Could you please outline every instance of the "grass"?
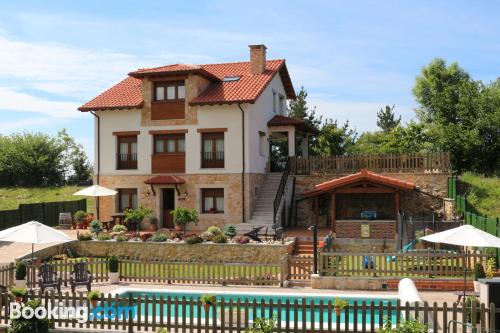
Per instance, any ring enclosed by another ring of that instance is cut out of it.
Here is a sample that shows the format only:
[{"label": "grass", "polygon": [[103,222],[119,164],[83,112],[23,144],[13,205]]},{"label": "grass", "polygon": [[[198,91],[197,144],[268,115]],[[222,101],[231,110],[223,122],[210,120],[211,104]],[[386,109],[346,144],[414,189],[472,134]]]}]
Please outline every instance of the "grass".
[{"label": "grass", "polygon": [[30,188],[12,187],[0,188],[0,210],[18,209],[19,204],[26,203],[54,202],[59,201],[70,201],[85,198],[87,199],[87,211],[93,211],[95,206],[94,199],[90,197],[75,196],[72,194],[84,188],[83,187],[73,186],[64,186],[62,187]]},{"label": "grass", "polygon": [[466,173],[459,177],[459,179],[464,185],[465,183],[467,199],[469,203],[476,212],[489,217],[500,217],[500,177],[486,177],[470,173]]}]

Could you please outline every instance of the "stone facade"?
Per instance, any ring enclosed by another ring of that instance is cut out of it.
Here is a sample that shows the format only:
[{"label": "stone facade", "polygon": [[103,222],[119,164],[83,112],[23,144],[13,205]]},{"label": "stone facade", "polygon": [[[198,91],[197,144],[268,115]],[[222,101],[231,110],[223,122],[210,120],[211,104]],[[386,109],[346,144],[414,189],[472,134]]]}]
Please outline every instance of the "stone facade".
[{"label": "stone facade", "polygon": [[367,225],[369,229],[369,238],[374,239],[394,239],[396,232],[395,228],[396,226],[396,222],[392,221],[336,221],[336,234],[338,238],[363,238],[361,233],[362,225]]},{"label": "stone facade", "polygon": [[[243,206],[241,174],[176,174],[187,182],[177,187],[181,195],[176,195],[176,207],[187,207],[197,209],[200,213],[200,220],[198,225],[188,225],[187,230],[203,230],[212,225],[216,225],[222,227],[227,224],[236,224],[242,222]],[[113,189],[128,188],[137,188],[138,204],[153,210],[159,221],[159,227],[162,227],[161,204],[161,189],[166,188],[173,188],[173,185],[148,185],[143,182],[152,175],[100,175],[100,185]],[[225,198],[225,208],[223,214],[201,214],[201,188],[224,188]],[[256,197],[256,188],[260,187],[265,178],[265,174],[245,174],[245,191],[246,219],[248,219],[254,206]],[[104,197],[99,198],[100,216],[101,220],[109,220],[112,214],[118,211],[118,196]]]}]

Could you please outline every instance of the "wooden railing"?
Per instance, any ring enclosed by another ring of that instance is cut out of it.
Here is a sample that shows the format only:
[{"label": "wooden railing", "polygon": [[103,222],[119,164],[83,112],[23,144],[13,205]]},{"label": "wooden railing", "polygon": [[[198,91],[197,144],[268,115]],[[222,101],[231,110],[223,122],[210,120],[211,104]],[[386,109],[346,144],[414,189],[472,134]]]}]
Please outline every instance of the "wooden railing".
[{"label": "wooden railing", "polygon": [[15,268],[15,264],[13,263],[9,263],[11,264],[0,265],[0,286],[7,287],[12,285],[14,281]]},{"label": "wooden railing", "polygon": [[311,281],[311,276],[313,269],[312,270],[313,264],[313,257],[297,256],[290,256],[289,261],[290,265],[289,272],[289,279],[292,281]]},{"label": "wooden railing", "polygon": [[117,154],[117,169],[121,170],[126,169],[137,169],[137,154]]},{"label": "wooden railing", "polygon": [[[245,263],[235,263],[218,261],[206,262],[186,262],[120,259],[119,264],[120,280],[130,282],[168,283],[197,284],[240,285],[275,285],[282,286],[288,278],[288,261],[284,261],[273,264]],[[69,259],[53,261],[47,264],[54,266],[64,286],[68,287],[74,263],[85,261],[93,277],[93,282],[104,282],[108,280],[107,260],[103,258],[95,258],[91,259]],[[27,265],[27,287],[38,287],[38,266]]]},{"label": "wooden railing", "polygon": [[273,225],[277,225],[276,217],[277,217],[278,210],[280,206],[283,196],[288,179],[288,177],[290,174],[290,170],[287,162],[283,171],[278,188],[276,192],[276,195],[273,202]]},{"label": "wooden railing", "polygon": [[[362,301],[352,300],[337,316],[334,309],[333,299],[317,300],[296,299],[291,301],[276,300],[256,301],[251,295],[247,298],[235,298],[217,297],[217,301],[208,308],[204,307],[198,296],[186,297],[154,295],[121,295],[101,294],[97,308],[91,306],[82,292],[76,295],[60,294],[52,292],[44,294],[28,293],[27,299],[39,298],[43,307],[55,304],[61,307],[67,306],[80,307],[85,310],[78,313],[94,314],[89,320],[78,322],[74,315],[66,318],[53,317],[50,325],[55,328],[89,331],[153,332],[160,328],[166,328],[171,332],[244,332],[256,318],[277,318],[275,332],[366,332],[375,333],[389,318],[394,327],[409,318],[413,318],[427,326],[429,332],[469,332],[472,326],[476,332],[494,332],[496,323],[495,319],[496,309],[494,304],[488,305],[472,302],[470,307],[460,306],[456,303],[402,303],[398,300],[390,301]],[[3,291],[0,295],[0,324],[6,325],[10,324],[9,313],[9,306],[13,299]],[[115,313],[115,317],[108,317],[103,313]],[[462,324],[468,321],[478,324]]]},{"label": "wooden railing", "polygon": [[[398,278],[401,277],[436,277],[463,278],[464,274],[465,258],[463,254],[447,253],[439,253],[428,251],[423,252],[364,254],[342,253],[321,253],[319,257],[319,273],[323,276],[354,276],[358,277],[365,276],[390,277]],[[468,275],[472,275],[474,264],[480,262],[485,266],[488,256],[484,254],[468,254],[467,259]]]},{"label": "wooden railing", "polygon": [[317,173],[327,173],[348,174],[358,172],[362,169],[367,169],[375,172],[398,173],[417,172],[421,173],[428,172],[448,172],[451,170],[449,153],[442,153],[414,154],[398,154],[376,155],[327,156],[320,156],[302,157],[298,156],[290,157],[289,163],[291,171],[299,175],[305,175]]}]

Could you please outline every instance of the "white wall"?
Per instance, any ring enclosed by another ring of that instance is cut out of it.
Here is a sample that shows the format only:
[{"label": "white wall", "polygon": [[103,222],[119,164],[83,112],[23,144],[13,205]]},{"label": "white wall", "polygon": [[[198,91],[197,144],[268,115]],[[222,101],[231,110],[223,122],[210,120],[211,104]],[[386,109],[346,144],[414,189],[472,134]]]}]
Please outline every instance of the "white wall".
[{"label": "white wall", "polygon": [[[242,171],[242,141],[241,112],[237,105],[216,105],[198,107],[198,125],[182,125],[141,127],[141,110],[119,110],[101,111],[96,113],[100,118],[101,133],[100,166],[101,175],[144,175],[151,174],[151,158],[153,147],[153,137],[149,134],[149,130],[160,130],[187,129],[186,138],[186,174],[229,173],[238,173]],[[264,173],[269,153],[268,149],[264,149],[264,156],[260,155],[259,144],[259,131],[266,133],[266,143],[269,136],[267,122],[274,116],[273,109],[273,90],[278,94],[286,95],[279,75],[276,75],[258,99],[255,104],[241,104],[245,114],[246,160],[246,173]],[[201,169],[200,165],[201,151],[201,133],[196,132],[198,128],[227,128],[225,135],[225,169]],[[139,131],[138,140],[138,170],[116,170],[117,138],[111,133],[123,131]]]}]

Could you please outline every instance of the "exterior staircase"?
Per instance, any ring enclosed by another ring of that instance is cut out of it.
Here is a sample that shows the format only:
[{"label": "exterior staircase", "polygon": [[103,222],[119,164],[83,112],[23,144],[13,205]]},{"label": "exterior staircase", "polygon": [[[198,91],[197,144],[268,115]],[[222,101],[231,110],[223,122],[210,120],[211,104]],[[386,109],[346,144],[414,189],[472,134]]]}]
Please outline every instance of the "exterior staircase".
[{"label": "exterior staircase", "polygon": [[294,255],[312,257],[314,253],[314,243],[311,241],[298,240],[296,243],[294,251]]},{"label": "exterior staircase", "polygon": [[250,220],[245,223],[241,223],[237,225],[237,229],[238,233],[245,233],[250,231],[254,228],[262,226],[265,227],[261,230],[261,234],[265,232],[267,226],[267,231],[270,235],[274,234],[273,224],[274,202],[282,175],[282,173],[268,173],[264,182],[260,188],[257,196],[255,208],[253,210]]}]

